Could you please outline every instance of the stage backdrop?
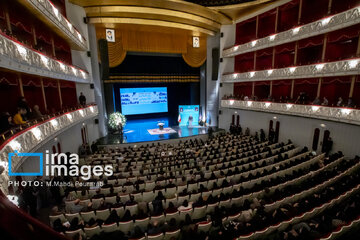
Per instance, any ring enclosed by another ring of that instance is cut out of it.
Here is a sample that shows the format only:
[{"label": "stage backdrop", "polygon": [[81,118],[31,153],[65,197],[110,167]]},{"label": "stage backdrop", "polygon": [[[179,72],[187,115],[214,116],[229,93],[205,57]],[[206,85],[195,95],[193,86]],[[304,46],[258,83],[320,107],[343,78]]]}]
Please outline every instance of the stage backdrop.
[{"label": "stage backdrop", "polygon": [[179,122],[179,126],[190,126],[188,127],[194,126],[198,126],[199,120],[199,105],[179,105],[179,116],[178,120]]}]

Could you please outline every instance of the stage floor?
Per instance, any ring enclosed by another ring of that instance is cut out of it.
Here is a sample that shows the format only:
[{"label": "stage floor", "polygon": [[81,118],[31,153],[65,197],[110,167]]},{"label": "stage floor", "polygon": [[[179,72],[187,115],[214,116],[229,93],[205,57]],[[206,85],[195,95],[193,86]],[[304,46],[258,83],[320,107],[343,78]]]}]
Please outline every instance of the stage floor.
[{"label": "stage floor", "polygon": [[[178,138],[194,136],[203,134],[207,134],[207,127],[196,126],[190,127],[169,126],[169,122],[168,118],[158,118],[154,119],[129,120],[124,129],[124,135],[123,139],[118,135],[114,135],[110,134],[107,136],[99,139],[98,142],[99,145],[108,145],[126,143],[146,142],[151,141],[156,141],[170,139],[178,139]],[[170,128],[175,131],[172,133],[151,135],[148,130],[154,129],[158,129],[157,123],[161,122],[165,123],[164,128]],[[217,131],[218,129],[213,127],[214,131]]]}]

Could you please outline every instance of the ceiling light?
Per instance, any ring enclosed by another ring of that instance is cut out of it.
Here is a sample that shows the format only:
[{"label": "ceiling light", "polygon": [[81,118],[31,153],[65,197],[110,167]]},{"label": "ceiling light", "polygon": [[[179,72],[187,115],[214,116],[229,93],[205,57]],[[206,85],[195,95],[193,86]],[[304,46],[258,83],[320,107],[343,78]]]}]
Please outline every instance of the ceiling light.
[{"label": "ceiling light", "polygon": [[266,102],[265,105],[266,109],[267,108],[272,104],[270,102]]},{"label": "ceiling light", "polygon": [[58,121],[55,119],[51,120],[50,122],[53,127],[57,127],[58,125]]},{"label": "ceiling light", "polygon": [[325,64],[318,64],[315,66],[318,71],[322,69],[323,69],[324,65]]},{"label": "ceiling light", "polygon": [[351,109],[343,108],[345,109],[341,109],[341,111],[344,115],[348,115],[353,111]]},{"label": "ceiling light", "polygon": [[356,60],[352,60],[348,61],[349,68],[352,68],[350,69],[357,67],[357,66],[359,62],[359,61],[357,58]]},{"label": "ceiling light", "polygon": [[270,41],[271,41],[275,40],[276,34],[269,36]]},{"label": "ceiling light", "polygon": [[257,41],[258,40],[255,40],[251,42],[252,47],[254,47],[256,45]]},{"label": "ceiling light", "polygon": [[267,71],[268,75],[271,75],[273,72],[272,68],[271,70],[269,70]]},{"label": "ceiling light", "polygon": [[252,103],[252,101],[248,101],[247,104],[248,107],[252,106],[253,101]]},{"label": "ceiling light", "polygon": [[71,121],[72,121],[72,117],[73,118],[71,114],[69,113],[65,115],[67,116],[67,118]]},{"label": "ceiling light", "polygon": [[41,138],[42,133],[41,132],[39,128],[37,127],[33,128],[32,127],[31,131],[34,136],[37,140],[40,140]]},{"label": "ceiling light", "polygon": [[319,110],[319,106],[312,106],[312,111],[315,112]]},{"label": "ceiling light", "polygon": [[254,77],[255,73],[256,72],[250,72],[249,74],[250,78]]},{"label": "ceiling light", "polygon": [[290,73],[294,73],[296,69],[296,67],[293,67],[289,68]]},{"label": "ceiling light", "polygon": [[15,140],[12,140],[12,142],[11,140],[9,144],[10,146],[13,150],[13,151],[18,150],[22,149],[21,148],[21,146],[19,142]]},{"label": "ceiling light", "polygon": [[230,105],[233,105],[234,104],[234,100],[229,100]]},{"label": "ceiling light", "polygon": [[327,126],[324,124],[320,124],[321,127],[325,128]]},{"label": "ceiling light", "polygon": [[332,18],[333,17],[328,17],[322,20],[321,21],[322,25],[324,26],[328,24]]},{"label": "ceiling light", "polygon": [[293,35],[296,35],[299,31],[301,27],[297,27],[292,30]]},{"label": "ceiling light", "polygon": [[294,104],[286,104],[287,109],[290,109],[293,105]]}]

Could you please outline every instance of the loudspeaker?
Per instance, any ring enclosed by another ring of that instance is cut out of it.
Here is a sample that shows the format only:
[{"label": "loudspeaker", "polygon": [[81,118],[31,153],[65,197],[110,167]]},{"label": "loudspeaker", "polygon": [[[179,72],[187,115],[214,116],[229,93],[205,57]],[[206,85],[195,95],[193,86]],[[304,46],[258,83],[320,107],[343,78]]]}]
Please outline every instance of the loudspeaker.
[{"label": "loudspeaker", "polygon": [[90,89],[94,89],[94,84],[91,83],[90,85]]},{"label": "loudspeaker", "polygon": [[91,52],[89,51],[87,51],[87,56],[90,57],[91,57]]},{"label": "loudspeaker", "polygon": [[224,84],[220,83],[220,87],[223,87],[223,85]]},{"label": "loudspeaker", "polygon": [[220,34],[221,39],[224,35],[224,33],[222,31]]},{"label": "loudspeaker", "polygon": [[95,124],[99,124],[99,120],[96,118],[94,121]]},{"label": "loudspeaker", "polygon": [[223,114],[222,113],[222,110],[219,110],[219,115]]},{"label": "loudspeaker", "polygon": [[100,69],[100,75],[102,80],[105,80],[109,78],[109,67],[108,48],[108,44],[107,40],[103,39],[101,39],[98,41],[99,47],[101,64]]},{"label": "loudspeaker", "polygon": [[223,58],[220,58],[220,62],[223,62]]},{"label": "loudspeaker", "polygon": [[212,51],[212,80],[217,81],[218,79],[219,62],[219,48],[213,48]]},{"label": "loudspeaker", "polygon": [[88,18],[86,17],[84,17],[83,20],[85,24],[88,24]]}]

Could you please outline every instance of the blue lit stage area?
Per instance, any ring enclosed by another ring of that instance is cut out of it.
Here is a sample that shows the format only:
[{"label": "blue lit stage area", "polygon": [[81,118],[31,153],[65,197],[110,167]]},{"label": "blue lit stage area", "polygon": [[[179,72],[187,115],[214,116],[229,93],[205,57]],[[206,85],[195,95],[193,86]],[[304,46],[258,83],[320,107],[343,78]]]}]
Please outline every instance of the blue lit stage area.
[{"label": "blue lit stage area", "polygon": [[[181,138],[207,134],[208,130],[202,123],[198,125],[203,119],[206,110],[200,104],[200,68],[187,65],[181,56],[177,55],[147,54],[139,54],[129,53],[121,64],[115,67],[110,68],[110,80],[104,82],[104,88],[106,103],[106,109],[108,117],[112,112],[120,112],[126,116],[127,122],[123,130],[123,135],[111,134],[97,141],[101,145],[156,141]],[[158,123],[163,123],[164,130],[160,132]]]},{"label": "blue lit stage area", "polygon": [[[190,127],[186,126],[176,126],[169,125],[169,118],[164,117],[160,118],[139,119],[129,120],[125,127],[123,136],[116,134],[110,134],[107,136],[98,140],[98,145],[110,145],[126,143],[130,143],[145,142],[166,140],[171,139],[175,139],[194,136],[206,134],[208,133],[208,128],[203,126],[194,126]],[[158,130],[160,128],[156,125],[160,122],[164,123],[164,128],[169,128],[175,132],[161,134],[152,134],[148,131],[154,129]],[[213,128],[214,131],[220,131],[216,128]]]}]

